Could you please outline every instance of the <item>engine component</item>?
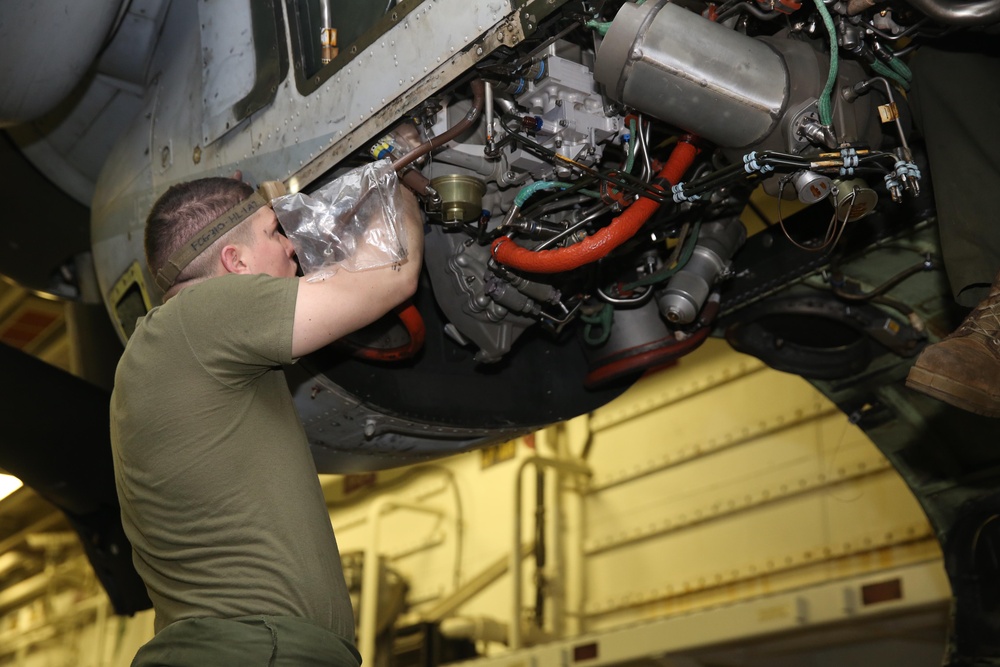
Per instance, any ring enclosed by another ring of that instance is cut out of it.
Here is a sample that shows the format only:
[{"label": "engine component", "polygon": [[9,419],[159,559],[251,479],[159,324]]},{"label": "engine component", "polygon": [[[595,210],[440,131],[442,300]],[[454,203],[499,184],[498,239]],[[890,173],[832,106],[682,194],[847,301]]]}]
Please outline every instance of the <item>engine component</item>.
[{"label": "engine component", "polygon": [[[644,196],[636,201],[609,225],[583,242],[570,248],[533,252],[517,245],[505,237],[500,237],[493,243],[492,250],[494,257],[499,263],[522,270],[543,273],[555,273],[574,269],[601,258],[633,236],[657,210],[661,204]],[[678,183],[695,159],[699,149],[687,137],[679,141],[658,176],[669,184]]]},{"label": "engine component", "polygon": [[377,160],[388,158],[398,159],[418,147],[423,143],[418,127],[410,120],[404,120],[398,124],[385,135],[378,140],[369,150],[371,157]]},{"label": "engine component", "polygon": [[[535,115],[537,133],[545,145],[550,145],[579,162],[591,164],[601,157],[601,143],[620,130],[620,121],[618,117],[605,115],[602,100],[597,90],[593,74],[588,66],[551,54],[545,59],[544,78],[536,82],[531,82],[527,91],[516,97],[517,101]],[[555,176],[560,179],[570,173],[567,166],[557,166]]]},{"label": "engine component", "polygon": [[[808,43],[775,36],[754,39],[665,0],[641,4],[625,3],[611,24],[596,56],[595,76],[611,98],[709,140],[722,147],[800,151],[812,143],[832,148],[839,143],[860,141],[877,146],[880,130],[872,121],[871,102],[832,100],[832,128],[810,121],[828,75],[829,57]],[[867,77],[859,64],[850,61],[840,63],[839,80],[851,84]]]},{"label": "engine component", "polygon": [[[600,297],[607,303],[604,347],[612,351],[590,365],[596,377],[613,377],[670,355],[676,339],[669,326],[695,323],[747,233],[726,203],[748,184],[759,183],[773,196],[789,183],[807,206],[830,198],[840,225],[868,214],[878,200],[865,182],[845,182],[859,172],[895,170],[892,182],[901,190],[918,177],[907,154],[880,150],[882,131],[874,111],[882,95],[864,95],[874,86],[861,63],[829,58],[826,32],[813,33],[798,23],[755,37],[667,0],[623,3],[612,22],[592,25],[602,37],[595,53],[575,40],[556,38],[521,59],[499,59],[481,66],[484,83],[472,96],[443,94],[411,116],[420,118],[425,136],[435,137],[416,148],[392,135],[376,147],[391,149],[396,166],[405,166],[413,153],[435,153],[419,167],[432,197],[424,197],[429,214],[442,222],[427,238],[425,256],[438,305],[446,317],[445,331],[461,345],[475,344],[477,363],[499,362],[528,328],[538,325],[556,332],[574,320],[589,318],[588,299]],[[661,240],[709,211],[669,261],[658,250],[648,253],[651,263],[640,299],[625,274],[613,275],[638,250],[650,248],[639,231],[648,228],[651,240]],[[721,149],[700,164],[690,184],[682,181],[701,153],[699,137]],[[665,129],[679,139],[667,163],[660,162],[669,143],[650,139]],[[647,302],[652,323],[636,319]],[[624,333],[633,326],[644,332],[635,339]],[[624,111],[606,103],[609,97],[630,108]],[[622,196],[613,209],[610,192]],[[660,207],[670,197],[678,206]]]},{"label": "engine component", "polygon": [[702,225],[692,256],[685,266],[671,278],[664,290],[658,294],[657,301],[660,310],[672,323],[685,324],[693,322],[708,298],[712,287],[727,270],[732,257],[746,239],[746,229],[738,218],[712,222]]},{"label": "engine component", "polygon": [[674,358],[669,350],[678,342],[660,316],[654,303],[648,302],[641,307],[616,310],[608,339],[602,346],[586,348],[590,371],[586,380],[587,386],[594,386],[630,376],[654,366],[664,365]]},{"label": "engine component", "polygon": [[644,4],[626,3],[617,14],[599,48],[595,66],[595,79],[606,87],[608,96],[723,146],[740,147],[758,143],[772,132],[785,105],[788,74],[781,57],[766,44],[706,19],[675,4],[661,0]]},{"label": "engine component", "polygon": [[513,312],[493,299],[486,291],[491,288],[492,272],[488,270],[489,254],[488,248],[477,245],[460,234],[446,232],[437,226],[432,226],[425,238],[425,256],[436,299],[450,326],[446,328],[446,333],[462,346],[473,342],[479,349],[474,356],[477,363],[492,363],[501,360],[522,333],[536,323],[536,319]]},{"label": "engine component", "polygon": [[815,203],[824,199],[830,195],[834,188],[832,179],[824,175],[808,170],[803,170],[792,176],[792,183],[797,193],[799,201],[807,205]]},{"label": "engine component", "polygon": [[485,83],[479,79],[475,79],[471,84],[473,96],[472,104],[468,112],[462,120],[451,127],[447,131],[424,142],[405,155],[396,159],[393,163],[393,169],[399,172],[412,163],[433,150],[448,143],[468,130],[480,119],[485,103]]},{"label": "engine component", "polygon": [[837,213],[837,219],[846,222],[853,222],[873,213],[878,202],[878,195],[863,179],[839,180],[833,181],[835,188],[831,201]]},{"label": "engine component", "polygon": [[431,180],[431,185],[437,192],[441,200],[441,213],[442,221],[446,223],[457,222],[467,222],[478,219],[482,215],[483,205],[482,200],[486,190],[486,185],[481,179],[469,176],[455,174],[437,177]]}]

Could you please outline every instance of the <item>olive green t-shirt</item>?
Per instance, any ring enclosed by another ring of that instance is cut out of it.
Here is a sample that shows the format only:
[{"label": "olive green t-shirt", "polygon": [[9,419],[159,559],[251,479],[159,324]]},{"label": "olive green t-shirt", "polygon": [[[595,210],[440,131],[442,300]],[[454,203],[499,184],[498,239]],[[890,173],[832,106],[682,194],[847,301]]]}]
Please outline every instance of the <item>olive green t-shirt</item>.
[{"label": "olive green t-shirt", "polygon": [[111,431],[116,477],[124,527],[133,547],[133,561],[148,590],[156,612],[156,632],[177,620],[201,617],[234,618],[258,614],[305,618],[354,642],[354,620],[335,539],[315,467],[281,367],[290,363],[297,279],[252,275],[225,275],[186,288],[163,305],[150,311],[139,323],[119,363],[111,403]]}]

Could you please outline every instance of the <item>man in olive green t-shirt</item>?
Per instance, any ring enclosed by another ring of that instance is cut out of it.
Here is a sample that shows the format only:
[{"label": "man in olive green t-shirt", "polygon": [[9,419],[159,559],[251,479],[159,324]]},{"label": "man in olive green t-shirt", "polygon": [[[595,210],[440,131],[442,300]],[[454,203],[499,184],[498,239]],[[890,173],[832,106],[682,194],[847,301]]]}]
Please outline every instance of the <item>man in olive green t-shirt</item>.
[{"label": "man in olive green t-shirt", "polygon": [[173,186],[155,203],[146,227],[146,253],[150,270],[165,291],[164,304],[150,311],[138,324],[119,363],[111,407],[113,453],[123,524],[133,547],[133,560],[154,604],[156,636],[137,654],[134,665],[329,665],[358,665],[353,616],[331,524],[307,442],[281,368],[379,318],[414,292],[421,261],[420,213],[409,194],[403,212],[409,247],[405,263],[362,273],[340,272],[317,282],[298,277],[293,248],[279,227],[267,196],[234,179],[212,178]]}]

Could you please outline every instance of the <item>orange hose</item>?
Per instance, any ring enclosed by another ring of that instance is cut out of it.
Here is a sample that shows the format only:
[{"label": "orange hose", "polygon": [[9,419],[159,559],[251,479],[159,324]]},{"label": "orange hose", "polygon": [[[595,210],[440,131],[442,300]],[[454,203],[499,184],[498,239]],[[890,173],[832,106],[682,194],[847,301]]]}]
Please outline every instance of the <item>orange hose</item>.
[{"label": "orange hose", "polygon": [[[535,251],[519,246],[511,238],[504,236],[497,239],[492,243],[492,253],[496,261],[508,267],[534,273],[558,273],[568,271],[601,259],[637,233],[641,228],[660,207],[660,203],[645,197],[640,197],[608,225],[583,241],[568,247],[549,250]],[[657,176],[671,185],[678,184],[700,150],[694,145],[692,136],[686,136],[679,139],[666,164]],[[663,191],[660,186],[654,185],[658,190]]]},{"label": "orange hose", "polygon": [[409,340],[406,344],[393,348],[378,348],[354,345],[347,343],[353,349],[352,354],[358,358],[375,361],[396,361],[412,357],[422,348],[425,338],[425,327],[423,319],[418,309],[412,303],[396,307],[395,312],[409,335]]}]

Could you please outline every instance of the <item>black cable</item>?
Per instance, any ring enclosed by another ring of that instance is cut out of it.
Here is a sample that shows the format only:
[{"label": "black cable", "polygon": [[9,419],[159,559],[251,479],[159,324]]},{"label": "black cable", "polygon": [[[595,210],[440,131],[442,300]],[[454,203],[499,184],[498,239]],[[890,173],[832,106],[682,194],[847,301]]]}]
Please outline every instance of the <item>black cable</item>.
[{"label": "black cable", "polygon": [[[536,204],[522,210],[521,215],[522,218],[531,218],[547,214],[549,210],[540,210],[549,205],[590,186],[596,183],[597,179],[586,177],[577,180],[568,188],[551,192],[546,196],[538,200]],[[592,198],[586,195],[583,195],[584,201]],[[567,202],[568,205],[582,202]]]},{"label": "black cable", "polygon": [[515,120],[520,124],[520,117],[504,114],[501,119],[508,133],[494,144],[496,152],[507,144],[516,141],[522,144],[526,149],[550,164],[564,164],[583,172],[582,173],[613,185],[617,188],[638,196],[645,197],[662,204],[670,200],[663,191],[659,190],[642,180],[623,172],[610,172],[619,174],[617,178],[608,173],[604,173],[575,161],[554,151],[511,129],[507,124],[507,120]]},{"label": "black cable", "polygon": [[833,290],[836,295],[846,300],[853,301],[867,301],[881,296],[890,289],[910,277],[920,272],[940,268],[940,262],[934,255],[928,255],[924,260],[901,271],[870,291],[854,293],[845,291],[841,288],[834,286]]},{"label": "black cable", "polygon": [[741,12],[746,12],[751,14],[762,21],[770,21],[783,15],[783,13],[777,10],[766,12],[755,6],[749,3],[741,2],[730,7],[717,14],[715,21],[720,23],[734,14]]}]

